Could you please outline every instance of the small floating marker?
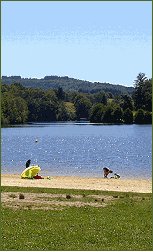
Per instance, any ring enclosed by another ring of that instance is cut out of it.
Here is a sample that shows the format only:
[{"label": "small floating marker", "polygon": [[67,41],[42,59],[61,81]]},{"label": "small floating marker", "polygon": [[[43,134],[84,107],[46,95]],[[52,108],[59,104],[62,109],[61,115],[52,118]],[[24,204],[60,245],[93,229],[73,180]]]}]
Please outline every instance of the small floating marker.
[{"label": "small floating marker", "polygon": [[35,141],[36,142],[38,142],[37,138]]}]

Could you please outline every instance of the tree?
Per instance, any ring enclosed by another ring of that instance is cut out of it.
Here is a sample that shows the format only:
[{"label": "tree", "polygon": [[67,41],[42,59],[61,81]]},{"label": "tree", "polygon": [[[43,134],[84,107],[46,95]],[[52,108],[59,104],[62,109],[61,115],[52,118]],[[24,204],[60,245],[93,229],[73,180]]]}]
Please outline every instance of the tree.
[{"label": "tree", "polygon": [[[15,97],[15,107],[16,111],[15,118],[15,123],[21,124],[19,123],[25,123],[27,121],[28,115],[28,109],[26,101],[22,98],[21,97],[17,97],[16,99]],[[12,122],[13,124],[13,121]]]},{"label": "tree", "polygon": [[28,89],[19,83],[15,82],[15,83],[10,85],[9,89],[10,93],[12,93],[15,97],[19,97],[19,96],[24,99],[25,97],[25,91]]},{"label": "tree", "polygon": [[9,86],[8,84],[2,84],[1,87],[1,94],[9,92],[10,87]]},{"label": "tree", "polygon": [[122,101],[120,105],[124,112],[128,107],[132,112],[133,110],[133,106],[131,97],[127,95],[121,95],[121,100],[122,98],[123,102]]},{"label": "tree", "polygon": [[56,117],[58,121],[67,121],[69,118],[68,111],[66,106],[64,102],[63,101],[59,104],[57,117]]},{"label": "tree", "polygon": [[8,96],[2,97],[1,106],[1,113],[2,117],[1,120],[2,124],[8,123],[11,124],[16,124],[25,123],[28,117],[28,108],[26,103],[25,100],[20,97],[15,97],[12,95]]},{"label": "tree", "polygon": [[69,94],[69,98],[70,102],[75,103],[75,100],[78,94],[76,91],[70,91]]},{"label": "tree", "polygon": [[74,104],[74,105],[78,104],[76,103],[83,98],[85,98],[85,95],[81,93],[75,92],[73,92],[72,95],[72,101]]},{"label": "tree", "polygon": [[107,104],[107,97],[104,91],[99,91],[101,92],[97,92],[99,93],[94,95],[95,103],[98,103],[96,104],[101,103],[105,105]]},{"label": "tree", "polygon": [[145,112],[144,123],[147,124],[152,124],[152,112],[147,111]]},{"label": "tree", "polygon": [[59,86],[57,90],[55,90],[56,95],[59,101],[60,100],[64,100],[65,96],[65,92],[63,91],[62,87]]},{"label": "tree", "polygon": [[58,103],[58,99],[54,91],[50,89],[49,89],[45,91],[42,97],[41,95],[39,98],[42,98],[43,101],[52,102],[57,104]]},{"label": "tree", "polygon": [[147,80],[149,79],[145,80],[142,90],[142,91],[144,95],[145,106],[145,110],[150,111],[151,113],[152,109],[152,79]]},{"label": "tree", "polygon": [[104,105],[100,103],[92,107],[90,115],[90,122],[94,123],[98,123],[102,122],[102,117],[104,113],[105,109],[105,105]]},{"label": "tree", "polygon": [[133,122],[133,113],[130,109],[129,106],[123,113],[123,118],[126,124],[132,124]]},{"label": "tree", "polygon": [[144,120],[145,118],[145,111],[142,109],[138,109],[138,110],[135,114],[135,123],[138,124],[142,124],[146,121]]},{"label": "tree", "polygon": [[106,92],[106,94],[107,98],[112,99],[114,99],[114,95],[110,92]]},{"label": "tree", "polygon": [[92,105],[91,104],[90,100],[87,98],[82,98],[78,100],[75,104],[76,112],[77,120],[80,120],[80,118],[84,118],[88,119],[89,117],[89,111]]},{"label": "tree", "polygon": [[38,120],[38,116],[39,106],[39,101],[36,101],[36,98],[35,100],[31,100],[31,103],[28,104],[28,111],[29,109],[28,120],[30,122],[34,122]]},{"label": "tree", "polygon": [[114,109],[113,116],[113,122],[116,123],[120,123],[123,118],[123,112],[120,106],[118,106]]},{"label": "tree", "polygon": [[68,120],[73,121],[77,120],[76,112],[75,105],[74,107],[73,103],[68,103],[70,104],[66,104],[66,108],[68,116]]},{"label": "tree", "polygon": [[145,74],[146,73],[141,73],[141,71],[138,75],[136,80],[134,80],[134,91],[133,95],[134,99],[135,109],[137,110],[141,108],[144,108],[145,104],[145,96],[143,90],[143,88],[145,81],[147,78]]},{"label": "tree", "polygon": [[104,114],[102,116],[101,121],[105,123],[111,123],[113,121],[113,117],[112,112],[113,114],[113,109],[109,104],[105,109]]},{"label": "tree", "polygon": [[46,101],[42,100],[39,107],[38,108],[37,117],[39,122],[47,122],[56,121],[57,107],[57,106],[54,102],[50,101]]},{"label": "tree", "polygon": [[38,121],[40,122],[45,121],[47,122],[52,121],[56,121],[56,115],[58,107],[58,100],[53,90],[48,90],[44,91],[40,88],[36,89],[31,89],[30,87],[29,91],[29,95],[26,99],[28,102],[29,115],[28,116],[28,121]]},{"label": "tree", "polygon": [[9,104],[10,100],[9,100],[7,95],[3,96],[3,93],[1,96],[1,123],[2,125],[6,124],[6,125],[10,123],[9,110]]}]

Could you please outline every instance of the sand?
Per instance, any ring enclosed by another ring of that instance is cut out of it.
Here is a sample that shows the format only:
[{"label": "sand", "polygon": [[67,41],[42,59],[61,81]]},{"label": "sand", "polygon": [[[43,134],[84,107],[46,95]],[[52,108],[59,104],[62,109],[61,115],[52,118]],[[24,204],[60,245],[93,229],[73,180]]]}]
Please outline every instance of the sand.
[{"label": "sand", "polygon": [[21,179],[21,175],[2,174],[1,177],[1,186],[8,186],[29,187],[54,188],[73,189],[80,189],[95,190],[108,191],[129,192],[148,193],[152,193],[152,180],[138,179],[121,179],[107,178],[83,177],[61,176],[54,176],[50,177],[53,178],[49,181],[45,175],[43,179]]}]

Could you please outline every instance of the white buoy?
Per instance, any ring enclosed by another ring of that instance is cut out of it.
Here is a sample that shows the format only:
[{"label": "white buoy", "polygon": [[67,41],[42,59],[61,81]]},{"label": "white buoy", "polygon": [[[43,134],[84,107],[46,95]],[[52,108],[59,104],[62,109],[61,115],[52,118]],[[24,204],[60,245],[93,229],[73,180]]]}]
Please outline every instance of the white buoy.
[{"label": "white buoy", "polygon": [[36,142],[38,142],[37,138],[35,141]]}]

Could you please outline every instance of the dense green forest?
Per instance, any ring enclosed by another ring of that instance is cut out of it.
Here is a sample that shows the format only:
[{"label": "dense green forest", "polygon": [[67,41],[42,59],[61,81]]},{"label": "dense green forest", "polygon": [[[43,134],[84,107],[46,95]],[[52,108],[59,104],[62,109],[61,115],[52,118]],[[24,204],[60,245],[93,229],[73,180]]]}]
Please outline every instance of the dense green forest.
[{"label": "dense green forest", "polygon": [[52,89],[56,89],[60,86],[65,92],[76,91],[76,92],[89,93],[93,94],[98,92],[102,90],[105,92],[111,92],[114,96],[117,94],[124,94],[131,95],[133,91],[133,87],[126,87],[122,85],[116,85],[107,83],[93,82],[86,81],[80,80],[74,78],[70,78],[67,76],[62,77],[54,76],[44,76],[46,77],[40,79],[34,78],[22,78],[19,76],[12,76],[8,77],[6,76],[2,76],[1,83],[4,84],[4,83],[10,85],[16,82],[18,82],[24,86],[30,88],[30,87],[34,88],[38,88],[42,87],[44,91],[45,90]]},{"label": "dense green forest", "polygon": [[147,79],[144,73],[139,73],[134,83],[133,92],[129,93],[124,91],[122,92],[114,92],[103,90],[99,90],[96,92],[85,92],[75,91],[67,88],[66,90],[58,84],[58,88],[50,88],[46,89],[42,87],[27,87],[19,82],[15,82],[11,84],[5,83],[1,84],[1,125],[20,124],[28,122],[43,122],[76,120],[80,120],[80,118],[85,118],[91,122],[96,123],[141,123],[152,124],[152,79]]}]

